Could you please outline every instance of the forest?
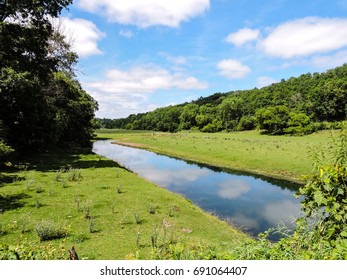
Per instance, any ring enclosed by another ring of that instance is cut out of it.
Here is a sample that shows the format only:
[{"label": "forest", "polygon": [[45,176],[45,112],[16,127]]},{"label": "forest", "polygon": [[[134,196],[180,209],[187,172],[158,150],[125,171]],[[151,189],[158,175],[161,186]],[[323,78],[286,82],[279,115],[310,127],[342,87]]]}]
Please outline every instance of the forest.
[{"label": "forest", "polygon": [[342,121],[346,120],[347,106],[347,63],[341,66],[322,73],[304,74],[296,78],[294,77],[259,89],[255,88],[250,90],[235,91],[224,93],[216,93],[207,97],[203,97],[191,102],[157,109],[147,113],[133,114],[123,119],[98,119],[98,125],[103,128],[118,128],[138,130],[149,130],[175,132],[183,130],[198,130],[204,132],[235,131],[251,130],[258,128],[269,134],[292,134],[297,135],[308,134],[318,130],[333,128],[340,128]]},{"label": "forest", "polygon": [[71,50],[71,46],[64,37],[57,26],[52,23],[52,18],[57,18],[63,9],[73,2],[70,0],[30,1],[21,0],[17,1],[0,1],[0,140],[0,162],[4,162],[10,153],[43,149],[49,146],[89,146],[93,131],[94,114],[98,107],[97,103],[87,92],[83,90],[76,78],[76,66],[78,59],[78,55]]}]

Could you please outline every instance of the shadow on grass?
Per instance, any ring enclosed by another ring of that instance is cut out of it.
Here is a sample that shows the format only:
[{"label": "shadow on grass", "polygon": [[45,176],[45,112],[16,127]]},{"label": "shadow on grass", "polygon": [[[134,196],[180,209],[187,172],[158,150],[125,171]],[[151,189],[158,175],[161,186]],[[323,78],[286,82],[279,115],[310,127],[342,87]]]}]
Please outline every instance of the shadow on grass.
[{"label": "shadow on grass", "polygon": [[90,151],[85,152],[75,151],[57,150],[31,155],[26,157],[25,162],[20,163],[26,165],[28,170],[34,170],[44,172],[64,170],[73,169],[103,168],[110,167],[121,167],[120,165],[113,161],[94,154]]},{"label": "shadow on grass", "polygon": [[15,195],[6,195],[4,196],[0,195],[0,210],[3,212],[7,211],[12,210],[23,207],[26,204],[20,200],[29,198],[30,196],[26,194],[17,194]]},{"label": "shadow on grass", "polygon": [[[13,175],[3,174],[0,173],[0,187],[2,187],[7,184],[13,183],[13,182],[25,180],[25,178],[17,175]],[[12,172],[14,172],[13,170]]]}]

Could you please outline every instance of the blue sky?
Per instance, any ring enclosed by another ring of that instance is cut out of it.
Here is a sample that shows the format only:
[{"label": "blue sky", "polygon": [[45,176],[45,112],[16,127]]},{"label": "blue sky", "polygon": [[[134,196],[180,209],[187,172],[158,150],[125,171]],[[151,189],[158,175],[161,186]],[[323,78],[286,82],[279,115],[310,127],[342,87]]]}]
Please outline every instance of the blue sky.
[{"label": "blue sky", "polygon": [[97,117],[116,118],[125,117],[130,114],[150,111],[159,107],[186,102],[218,92],[246,89],[259,88],[281,80],[309,72],[320,72],[347,63],[347,0],[317,0],[313,1],[291,0],[179,0],[172,1],[158,0],[75,0],[73,5],[60,16],[64,31],[79,56],[78,77],[84,89],[90,93],[99,103]]}]

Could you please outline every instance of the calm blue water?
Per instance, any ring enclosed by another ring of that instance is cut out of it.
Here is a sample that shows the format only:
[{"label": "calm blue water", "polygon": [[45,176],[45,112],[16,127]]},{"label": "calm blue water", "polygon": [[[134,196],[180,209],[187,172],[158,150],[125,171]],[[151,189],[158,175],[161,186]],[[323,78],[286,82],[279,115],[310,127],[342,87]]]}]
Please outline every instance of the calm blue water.
[{"label": "calm blue water", "polygon": [[290,226],[300,212],[300,201],[293,196],[298,186],[283,181],[249,175],[243,175],[239,172],[235,174],[214,168],[210,168],[157,154],[144,150],[111,144],[111,141],[96,141],[94,145],[94,152],[116,161],[146,179],[173,192],[181,194],[206,211],[214,213],[220,217],[227,218],[242,229],[255,236],[271,227],[276,227],[280,221]]}]

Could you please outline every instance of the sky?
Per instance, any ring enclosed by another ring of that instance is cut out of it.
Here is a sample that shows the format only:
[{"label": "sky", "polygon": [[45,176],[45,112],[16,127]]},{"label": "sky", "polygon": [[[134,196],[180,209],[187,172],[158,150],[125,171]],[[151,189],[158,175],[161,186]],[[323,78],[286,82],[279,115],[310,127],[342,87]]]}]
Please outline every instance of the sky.
[{"label": "sky", "polygon": [[77,76],[83,88],[99,103],[99,109],[96,113],[96,117],[115,119],[138,113],[148,112],[160,107],[187,102],[219,92],[259,88],[281,80],[307,73],[322,72],[347,63],[347,0],[169,0],[74,0],[73,4],[61,14],[62,30],[78,55]]}]

